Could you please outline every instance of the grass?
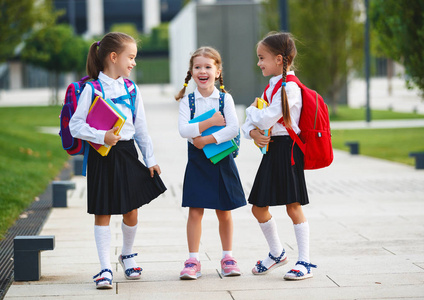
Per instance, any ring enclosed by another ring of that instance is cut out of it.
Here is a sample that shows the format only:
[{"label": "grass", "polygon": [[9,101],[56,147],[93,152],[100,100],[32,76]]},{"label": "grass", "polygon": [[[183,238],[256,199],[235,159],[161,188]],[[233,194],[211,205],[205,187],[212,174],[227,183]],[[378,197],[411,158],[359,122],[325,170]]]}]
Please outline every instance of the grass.
[{"label": "grass", "polygon": [[[365,108],[350,108],[346,106],[338,106],[338,112],[336,116],[333,115],[329,116],[331,121],[350,121],[365,120],[366,112]],[[371,110],[371,120],[382,120],[405,119],[423,119],[424,115],[415,113],[402,113],[385,110]]]},{"label": "grass", "polygon": [[[359,154],[411,165],[415,165],[415,159],[409,156],[409,152],[420,152],[424,151],[424,128],[401,128],[397,129],[369,129],[347,130],[332,130],[332,136],[333,148],[347,151],[350,149],[344,144],[348,141],[359,141]],[[402,113],[390,111],[372,110],[370,119],[375,120],[415,119],[424,119],[424,115],[413,113]],[[338,116],[332,116],[330,121],[347,121],[364,120],[365,116],[365,108],[352,109],[345,106],[339,106]]]},{"label": "grass", "polygon": [[49,183],[61,171],[69,157],[62,148],[59,135],[43,134],[37,131],[37,126],[59,126],[60,107],[16,107],[12,108],[4,107],[0,109],[0,221],[0,240],[7,230],[15,221],[23,210],[33,201],[35,197],[43,193]]}]

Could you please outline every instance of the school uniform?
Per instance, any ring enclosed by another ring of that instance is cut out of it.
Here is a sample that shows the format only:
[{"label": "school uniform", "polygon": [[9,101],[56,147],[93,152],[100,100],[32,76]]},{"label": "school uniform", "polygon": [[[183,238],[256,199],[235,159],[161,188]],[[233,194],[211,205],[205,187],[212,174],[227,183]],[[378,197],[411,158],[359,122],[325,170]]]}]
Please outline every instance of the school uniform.
[{"label": "school uniform", "polygon": [[[159,176],[155,172],[155,178],[151,178],[149,168],[157,164],[153,151],[153,144],[148,133],[143,102],[137,86],[137,93],[135,104],[135,121],[131,109],[123,104],[116,104],[121,111],[127,118],[120,132],[121,138],[117,144],[113,146],[107,156],[102,156],[90,146],[87,169],[88,207],[88,213],[100,215],[125,214],[150,202],[166,190],[165,186]],[[92,95],[93,91],[91,85],[87,85],[81,94],[77,109],[69,124],[72,136],[98,144],[104,144],[104,138],[106,131],[94,129],[87,124],[85,120],[92,102]],[[100,72],[98,80],[101,84],[106,98],[114,99],[127,94],[124,81],[122,77],[115,80]],[[140,149],[146,166],[139,160],[134,141],[136,142]]]},{"label": "school uniform", "polygon": [[[192,143],[194,138],[200,136],[199,127],[198,123],[189,124],[191,117],[188,96],[187,94],[180,102],[179,109],[179,131],[181,136],[188,139],[188,160],[184,178],[182,207],[188,207],[205,208],[223,210],[231,210],[246,205],[246,202],[239,175],[233,156],[231,154],[216,164],[207,159],[202,149],[196,148]],[[233,139],[238,133],[238,121],[233,100],[231,95],[226,92],[224,100],[224,114],[226,122],[226,127],[212,134],[216,140],[218,144]],[[208,97],[203,97],[197,89],[194,91],[195,99],[195,113],[194,117],[198,116],[214,108],[219,112],[219,91],[215,88],[212,94]]]},{"label": "school uniform", "polygon": [[[271,140],[269,144],[268,151],[263,157],[255,178],[248,202],[259,207],[285,205],[297,202],[304,206],[309,203],[307,190],[304,176],[303,161],[303,154],[298,145],[293,142],[284,126],[277,122],[282,116],[281,95],[281,86],[272,98],[271,104],[266,109],[260,110],[252,106],[246,108],[246,120],[242,127],[243,135],[248,139],[252,139],[250,136],[250,131],[257,128],[264,130],[272,128]],[[298,126],[302,104],[301,89],[293,82],[287,82],[285,87],[288,99],[292,124],[292,128],[297,135],[301,132]],[[269,83],[269,87],[266,91],[267,98],[270,100],[274,88],[277,83],[282,77],[282,75],[271,77]],[[291,160],[292,152],[295,164],[292,165]],[[286,74],[294,75],[293,70]]]}]

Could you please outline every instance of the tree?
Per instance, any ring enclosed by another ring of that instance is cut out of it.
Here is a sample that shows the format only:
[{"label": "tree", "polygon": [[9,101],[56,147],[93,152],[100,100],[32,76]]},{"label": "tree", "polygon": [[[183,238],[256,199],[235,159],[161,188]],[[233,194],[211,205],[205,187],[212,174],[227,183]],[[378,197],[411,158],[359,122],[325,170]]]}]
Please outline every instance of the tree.
[{"label": "tree", "polygon": [[404,65],[407,78],[407,86],[410,88],[415,84],[424,94],[424,0],[395,1],[395,0],[375,0],[370,2],[370,16],[374,39],[372,43],[376,43],[375,49],[382,54]]},{"label": "tree", "polygon": [[21,54],[22,61],[23,60],[46,69],[54,73],[52,86],[54,93],[52,104],[58,104],[59,77],[60,73],[73,71],[80,72],[85,70],[86,59],[89,47],[88,43],[81,38],[75,35],[72,28],[68,25],[63,24],[48,27],[36,31],[26,40],[26,44]]},{"label": "tree", "polygon": [[362,69],[363,53],[363,38],[364,34],[363,23],[358,21],[359,10],[355,11],[354,0],[297,0],[290,2],[290,27],[293,34],[300,40],[297,44],[298,54],[297,61],[300,67],[299,71],[306,85],[324,95],[330,102],[332,114],[337,114],[337,105],[341,96],[341,92],[347,82],[347,76],[353,69]]},{"label": "tree", "polygon": [[[363,38],[364,34],[363,23],[358,21],[359,11],[354,9],[354,4],[359,2],[356,0],[289,0],[289,17],[290,31],[294,35],[298,52],[294,66],[303,83],[322,94],[330,103],[332,114],[337,114],[337,104],[347,80],[348,74],[353,71],[363,70]],[[267,0],[263,4],[267,19],[264,24],[267,31],[279,31],[279,17],[278,0]]]},{"label": "tree", "polygon": [[53,13],[51,2],[50,0],[41,1],[33,0],[18,1],[14,0],[0,0],[0,33],[0,63],[1,63],[15,56],[15,49],[23,40],[26,35],[31,32],[32,28],[36,25],[40,27],[55,23],[57,14]]}]

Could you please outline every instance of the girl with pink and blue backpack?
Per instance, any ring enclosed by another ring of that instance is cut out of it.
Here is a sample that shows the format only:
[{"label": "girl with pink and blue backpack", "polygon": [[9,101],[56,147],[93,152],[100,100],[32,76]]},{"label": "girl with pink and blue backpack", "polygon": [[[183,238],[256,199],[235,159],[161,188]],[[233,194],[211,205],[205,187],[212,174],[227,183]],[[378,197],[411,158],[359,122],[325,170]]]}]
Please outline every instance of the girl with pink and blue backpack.
[{"label": "girl with pink and blue backpack", "polygon": [[[94,232],[101,270],[94,278],[98,289],[112,289],[113,272],[110,260],[111,232],[109,224],[112,215],[123,215],[123,220],[121,225],[123,237],[123,245],[118,260],[123,269],[125,278],[131,280],[140,278],[142,269],[138,266],[134,258],[138,254],[133,252],[133,246],[138,224],[138,208],[150,202],[166,190],[165,186],[159,176],[161,172],[154,155],[152,141],[148,133],[143,103],[137,86],[131,81],[123,77],[129,77],[131,70],[136,66],[137,45],[135,40],[128,34],[113,32],[105,35],[102,40],[91,45],[87,59],[87,72],[89,77],[94,79],[86,84],[80,96],[76,110],[69,123],[70,131],[73,137],[98,144],[106,144],[112,146],[107,156],[100,155],[94,148],[87,145],[89,149],[87,165],[87,202],[89,214],[94,214],[95,220]],[[116,127],[106,131],[93,128],[86,123],[86,118],[95,95],[99,95],[106,99],[111,99],[127,118],[118,136],[115,133]],[[134,142],[136,142],[142,153],[145,165],[139,160]]]}]

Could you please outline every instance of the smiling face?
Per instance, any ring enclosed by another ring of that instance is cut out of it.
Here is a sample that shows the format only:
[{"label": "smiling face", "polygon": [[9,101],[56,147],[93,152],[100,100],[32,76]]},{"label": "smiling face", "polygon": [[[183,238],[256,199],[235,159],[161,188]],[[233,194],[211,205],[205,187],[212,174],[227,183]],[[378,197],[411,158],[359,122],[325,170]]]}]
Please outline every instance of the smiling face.
[{"label": "smiling face", "polygon": [[275,55],[270,52],[267,47],[260,43],[257,48],[257,53],[258,61],[257,65],[261,68],[263,76],[274,76],[282,74],[283,69],[283,65],[282,56],[280,55]]},{"label": "smiling face", "polygon": [[135,43],[126,43],[123,53],[122,51],[117,57],[117,61],[116,63],[118,75],[123,77],[127,77],[129,76],[131,71],[135,66],[136,64],[135,59],[137,55],[137,47]]},{"label": "smiling face", "polygon": [[198,56],[193,59],[193,67],[191,71],[192,77],[196,83],[199,91],[203,96],[207,97],[211,95],[214,89],[214,84],[221,72],[217,67],[214,60],[205,56]]}]

